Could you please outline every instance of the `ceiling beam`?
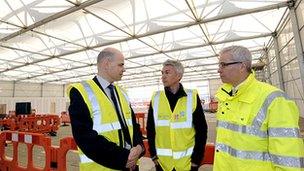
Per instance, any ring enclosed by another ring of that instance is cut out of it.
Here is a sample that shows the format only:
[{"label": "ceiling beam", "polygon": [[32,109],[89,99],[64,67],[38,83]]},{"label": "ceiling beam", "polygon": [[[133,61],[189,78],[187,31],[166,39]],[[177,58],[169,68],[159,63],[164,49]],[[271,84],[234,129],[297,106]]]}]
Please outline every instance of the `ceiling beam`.
[{"label": "ceiling beam", "polygon": [[[152,81],[148,83],[129,84],[121,84],[119,83],[122,87],[127,88],[145,87],[146,86],[163,86],[161,82],[160,81],[156,81],[154,82]],[[210,80],[219,79],[219,76],[215,76],[211,75],[211,76],[199,79],[191,79],[191,78],[187,80],[182,80],[181,83],[186,83],[198,81],[206,81]]]},{"label": "ceiling beam", "polygon": [[0,42],[3,42],[11,39],[24,33],[32,30],[49,22],[60,18],[70,14],[74,12],[85,8],[86,7],[87,7],[102,1],[103,0],[87,0],[89,1],[85,1],[85,2],[78,5],[57,13],[41,20],[33,24],[23,28],[22,29],[7,36],[1,39],[0,38]]},{"label": "ceiling beam", "polygon": [[[281,3],[250,9],[243,10],[229,14],[224,15],[220,15],[206,19],[201,20],[199,21],[195,21],[180,25],[168,27],[155,31],[144,33],[145,34],[136,35],[121,39],[101,44],[89,47],[87,47],[77,50],[58,55],[49,57],[44,60],[40,61],[35,61],[29,64],[32,64],[54,58],[59,58],[63,56],[69,55],[81,52],[86,50],[90,50],[101,47],[106,46],[125,41],[142,38],[143,37],[150,36],[174,30],[192,26],[194,25],[207,23],[210,22],[238,16],[243,15],[270,10],[276,9],[288,6],[288,2],[281,2]],[[87,1],[84,3],[78,6],[77,10],[75,9],[73,10],[77,11],[80,6],[83,5],[82,9],[87,6],[89,2],[93,4],[98,2],[102,0],[96,0],[94,1]],[[226,41],[222,41],[220,42],[211,42],[204,45],[201,45],[191,46],[191,48],[195,48],[203,46],[218,44],[225,42]],[[171,52],[175,51],[189,49],[186,47],[182,48],[172,49]],[[14,67],[6,70],[5,71],[9,71],[15,69]],[[164,51],[158,51],[157,54],[164,53]],[[27,67],[28,64],[23,65]],[[18,68],[23,66],[21,65],[22,66],[18,66]],[[112,24],[110,23],[108,22],[108,24]],[[46,18],[47,19],[51,17]],[[100,16],[99,19],[101,19]],[[242,39],[243,40],[246,38]]]},{"label": "ceiling beam", "polygon": [[[273,35],[270,33],[265,33],[265,34],[250,36],[246,37],[242,37],[228,40],[225,40],[217,42],[212,42],[213,45],[221,44],[226,43],[234,42],[238,41],[247,40],[258,38],[267,37]],[[197,45],[186,47],[182,47],[161,52],[163,53],[167,53],[177,51],[185,50],[195,48],[208,46],[208,44],[203,44],[199,45]],[[57,73],[66,71],[68,69],[64,69],[62,70],[56,71],[42,74],[33,76],[32,77],[15,80],[17,81],[21,81],[23,80],[35,78],[41,76]],[[215,57],[214,55],[212,56],[202,57],[198,57],[194,58],[181,60],[182,61],[194,60],[206,58]],[[128,69],[132,69],[142,67],[153,66],[163,64],[161,63],[155,63],[157,64],[149,65],[144,65],[135,67],[125,68]],[[96,64],[87,64],[87,65],[75,67],[76,68],[70,68],[71,70],[75,69],[79,69],[95,65]],[[2,73],[9,70],[12,70],[12,68],[11,69],[5,70],[1,72],[0,73]],[[45,61],[46,61],[46,59],[43,59],[38,62]],[[14,68],[19,68],[22,66],[18,66],[16,67],[12,67]],[[147,54],[144,56],[148,56],[151,54]],[[130,58],[127,57],[126,60],[129,60]],[[135,59],[135,57],[130,57],[132,58],[130,59]],[[140,56],[142,57],[142,55],[137,55]],[[155,54],[154,52],[153,54]],[[37,63],[36,61],[35,63]]]}]

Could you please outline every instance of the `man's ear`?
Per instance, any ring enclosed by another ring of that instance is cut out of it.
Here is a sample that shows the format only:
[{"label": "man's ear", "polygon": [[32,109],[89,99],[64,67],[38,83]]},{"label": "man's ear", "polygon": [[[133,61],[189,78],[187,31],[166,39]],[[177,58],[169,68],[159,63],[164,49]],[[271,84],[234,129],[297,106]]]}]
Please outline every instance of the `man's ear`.
[{"label": "man's ear", "polygon": [[182,78],[182,74],[177,75],[179,76],[179,82]]},{"label": "man's ear", "polygon": [[243,74],[243,72],[247,72],[247,67],[246,63],[242,62],[241,65],[241,70],[240,70]]},{"label": "man's ear", "polygon": [[106,69],[108,69],[109,65],[109,61],[110,62],[108,58],[107,58],[103,61],[102,66]]}]

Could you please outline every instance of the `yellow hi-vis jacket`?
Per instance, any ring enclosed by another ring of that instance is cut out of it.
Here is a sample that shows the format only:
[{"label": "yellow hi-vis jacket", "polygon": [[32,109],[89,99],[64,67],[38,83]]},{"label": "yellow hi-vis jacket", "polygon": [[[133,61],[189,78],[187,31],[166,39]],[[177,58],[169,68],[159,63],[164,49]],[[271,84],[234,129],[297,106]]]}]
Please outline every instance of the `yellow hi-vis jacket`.
[{"label": "yellow hi-vis jacket", "polygon": [[177,102],[173,112],[171,111],[169,103],[164,91],[159,91],[155,92],[152,98],[152,103],[155,126],[156,137],[155,138],[156,152],[158,157],[158,161],[163,169],[166,171],[170,171],[174,168],[178,171],[190,170],[191,166],[191,156],[193,151],[194,145],[195,139],[194,141],[195,131],[192,122],[192,114],[196,108],[197,102],[197,90],[185,90],[187,95],[181,98],[179,98]]},{"label": "yellow hi-vis jacket", "polygon": [[[79,91],[87,106],[89,110],[91,117],[93,121],[93,129],[98,132],[98,134],[103,136],[110,141],[116,143],[119,147],[119,139],[118,130],[122,128],[119,122],[115,108],[112,103],[107,96],[98,86],[93,80],[89,80],[79,83],[72,84],[68,89],[68,93],[73,87]],[[131,115],[131,111],[127,96],[119,87],[115,85],[120,102],[121,106],[121,110],[124,116],[127,125],[129,130],[132,143],[133,143],[133,128]],[[107,168],[96,163],[90,159],[78,148],[80,159],[80,167],[79,167],[81,171],[109,171],[114,169]]]},{"label": "yellow hi-vis jacket", "polygon": [[213,167],[214,171],[297,171],[304,170],[304,150],[303,139],[300,138],[298,124],[299,116],[299,112],[295,103],[287,97],[285,93],[278,89],[268,84],[257,81],[254,77],[254,74],[250,74],[248,78],[241,84],[236,94],[233,96],[227,95],[232,90],[232,86],[228,84],[224,84],[217,92],[216,96],[219,102],[217,114],[217,130],[215,159]]}]

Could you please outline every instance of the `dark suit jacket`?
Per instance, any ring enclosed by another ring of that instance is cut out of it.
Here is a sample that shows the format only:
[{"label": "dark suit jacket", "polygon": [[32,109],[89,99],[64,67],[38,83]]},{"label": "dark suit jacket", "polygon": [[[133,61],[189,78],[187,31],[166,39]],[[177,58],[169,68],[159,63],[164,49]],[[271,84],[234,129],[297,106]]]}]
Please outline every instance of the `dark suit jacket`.
[{"label": "dark suit jacket", "polygon": [[[124,170],[128,157],[130,151],[122,147],[115,144],[96,132],[93,128],[93,122],[90,116],[88,108],[79,92],[76,88],[72,88],[70,92],[70,101],[69,112],[71,121],[72,129],[73,136],[78,146],[82,151],[85,155],[97,163],[106,167],[120,170]],[[133,147],[139,144],[143,145],[142,139],[142,135],[140,131],[140,126],[136,122],[135,114],[132,109],[133,135]],[[104,91],[97,79],[97,77],[92,78],[97,84],[104,93]]]}]

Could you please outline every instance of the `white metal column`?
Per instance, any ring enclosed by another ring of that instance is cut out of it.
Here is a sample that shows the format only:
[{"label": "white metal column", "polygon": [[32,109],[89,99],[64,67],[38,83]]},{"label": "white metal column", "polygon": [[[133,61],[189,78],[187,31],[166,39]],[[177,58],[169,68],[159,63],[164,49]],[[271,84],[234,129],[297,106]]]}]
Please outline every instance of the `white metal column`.
[{"label": "white metal column", "polygon": [[294,36],[295,45],[297,56],[297,58],[299,66],[300,74],[300,78],[302,83],[302,87],[304,87],[304,63],[303,50],[301,41],[300,37],[298,24],[296,16],[295,9],[294,7],[290,7],[290,14],[289,12],[291,22],[292,24],[292,28]]},{"label": "white metal column", "polygon": [[268,83],[271,84],[272,84],[272,82],[270,78],[271,77],[270,72],[271,72],[270,67],[270,65],[268,53],[267,49],[264,49],[266,64],[267,71],[267,75],[264,74],[266,78],[267,81],[268,79]]},{"label": "white metal column", "polygon": [[279,49],[277,35],[278,34],[274,33],[273,36],[274,43],[275,55],[277,67],[279,80],[279,88],[284,91],[285,91],[285,89],[283,81],[283,76],[281,63],[280,58]]}]

